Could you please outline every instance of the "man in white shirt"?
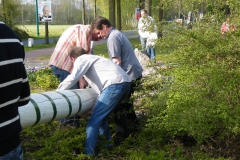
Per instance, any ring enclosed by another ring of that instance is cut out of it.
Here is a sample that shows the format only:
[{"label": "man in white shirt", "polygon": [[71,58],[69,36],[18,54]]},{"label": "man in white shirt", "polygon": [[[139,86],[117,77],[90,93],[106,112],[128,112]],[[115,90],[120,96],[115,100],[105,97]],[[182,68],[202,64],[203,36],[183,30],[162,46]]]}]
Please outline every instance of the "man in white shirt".
[{"label": "man in white shirt", "polygon": [[140,37],[140,41],[142,46],[142,50],[146,52],[146,47],[147,37],[149,32],[155,32],[157,31],[157,27],[155,23],[153,18],[152,17],[148,15],[147,10],[143,9],[141,11],[141,18],[139,19],[138,26],[138,32]]},{"label": "man in white shirt", "polygon": [[93,109],[87,125],[86,134],[87,134],[85,144],[85,154],[94,154],[94,152],[99,132],[105,136],[107,140],[111,140],[111,135],[107,120],[107,116],[114,110],[119,102],[125,98],[126,98],[130,91],[131,81],[130,77],[126,73],[122,68],[114,63],[110,60],[102,57],[88,54],[80,47],[75,47],[71,50],[70,55],[71,58],[74,62],[74,67],[71,74],[62,82],[59,85],[57,90],[61,90],[70,89],[82,76],[86,80],[91,87],[99,94],[97,101]]},{"label": "man in white shirt", "polygon": [[135,126],[131,128],[137,129],[137,126],[139,126],[139,122],[134,110],[133,101],[131,97],[134,92],[134,89],[137,85],[137,81],[141,79],[142,75],[142,67],[139,62],[134,52],[133,48],[131,44],[125,35],[120,31],[112,26],[110,22],[107,18],[99,16],[94,19],[91,24],[92,33],[97,34],[99,39],[107,39],[107,46],[109,58],[118,65],[128,74],[132,81],[131,87],[131,91],[128,96],[128,100],[124,102],[120,103],[121,108],[125,108],[125,112],[122,113],[117,110],[114,111],[115,129],[116,127],[115,145],[119,145],[122,141],[130,135],[129,130],[126,123],[121,120],[121,115],[126,114],[128,120]]}]

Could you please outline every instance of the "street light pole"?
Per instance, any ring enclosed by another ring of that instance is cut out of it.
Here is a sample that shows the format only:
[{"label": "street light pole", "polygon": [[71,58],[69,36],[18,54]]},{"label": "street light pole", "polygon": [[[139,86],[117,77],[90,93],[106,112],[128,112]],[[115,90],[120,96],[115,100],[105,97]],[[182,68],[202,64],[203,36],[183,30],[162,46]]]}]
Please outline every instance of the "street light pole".
[{"label": "street light pole", "polygon": [[38,8],[38,0],[36,0],[36,35],[39,36],[39,21]]}]

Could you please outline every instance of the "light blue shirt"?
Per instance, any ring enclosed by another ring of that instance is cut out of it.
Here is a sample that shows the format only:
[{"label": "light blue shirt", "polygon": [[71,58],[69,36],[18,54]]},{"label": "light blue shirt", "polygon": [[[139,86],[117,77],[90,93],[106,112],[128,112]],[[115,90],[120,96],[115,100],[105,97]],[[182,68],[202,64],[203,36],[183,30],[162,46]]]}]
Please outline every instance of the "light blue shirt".
[{"label": "light blue shirt", "polygon": [[121,66],[126,73],[128,74],[131,79],[131,80],[135,80],[142,76],[142,67],[139,62],[134,52],[133,48],[131,44],[127,38],[123,33],[118,30],[114,28],[112,28],[112,29],[109,33],[107,39],[107,44],[109,57],[112,59],[112,57],[120,57],[121,59]]}]

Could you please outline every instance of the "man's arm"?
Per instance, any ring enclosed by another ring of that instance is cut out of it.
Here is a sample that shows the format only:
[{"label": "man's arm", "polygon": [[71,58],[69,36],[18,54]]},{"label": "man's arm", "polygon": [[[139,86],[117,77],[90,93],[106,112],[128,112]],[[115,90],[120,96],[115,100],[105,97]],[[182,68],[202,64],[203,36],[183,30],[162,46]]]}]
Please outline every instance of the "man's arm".
[{"label": "man's arm", "polygon": [[112,61],[116,64],[120,66],[121,66],[121,58],[119,57],[112,57]]},{"label": "man's arm", "polygon": [[79,88],[82,89],[86,88],[88,85],[88,83],[84,78],[83,76],[81,79],[80,77],[79,84]]},{"label": "man's arm", "polygon": [[29,101],[30,99],[30,88],[28,80],[26,71],[24,66],[23,64],[22,73],[23,71],[23,75],[22,79],[23,77],[22,84],[22,89],[20,94],[19,105],[20,106],[26,105]]},{"label": "man's arm", "polygon": [[90,68],[91,64],[87,63],[89,62],[84,59],[79,57],[75,60],[73,69],[71,74],[66,77],[68,78],[65,78],[63,82],[60,83],[57,89],[57,91],[61,90],[65,90],[70,88],[80,80],[80,78],[82,78],[88,70]]}]

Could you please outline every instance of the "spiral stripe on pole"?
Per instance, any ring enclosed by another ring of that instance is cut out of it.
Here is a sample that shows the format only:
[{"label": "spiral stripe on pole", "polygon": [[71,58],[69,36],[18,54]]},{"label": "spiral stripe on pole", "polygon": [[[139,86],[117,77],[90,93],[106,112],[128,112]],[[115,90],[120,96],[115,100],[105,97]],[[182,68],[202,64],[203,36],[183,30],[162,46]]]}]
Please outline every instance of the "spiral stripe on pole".
[{"label": "spiral stripe on pole", "polygon": [[39,108],[36,102],[32,99],[30,99],[30,101],[33,105],[35,109],[36,113],[36,117],[37,117],[35,122],[34,125],[38,124],[40,120],[41,116]]},{"label": "spiral stripe on pole", "polygon": [[47,95],[43,93],[38,93],[41,94],[47,98],[49,98],[47,99],[51,102],[53,109],[54,113],[52,118],[51,121],[52,121],[56,118],[57,112],[56,106],[53,100]]}]

